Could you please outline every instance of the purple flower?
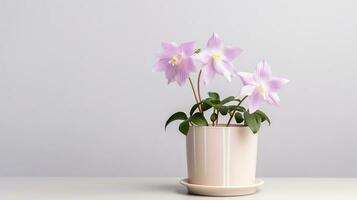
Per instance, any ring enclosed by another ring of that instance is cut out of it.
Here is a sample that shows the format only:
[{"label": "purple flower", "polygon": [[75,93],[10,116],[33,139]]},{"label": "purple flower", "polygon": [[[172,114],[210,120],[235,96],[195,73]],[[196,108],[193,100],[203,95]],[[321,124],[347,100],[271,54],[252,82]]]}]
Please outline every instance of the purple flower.
[{"label": "purple flower", "polygon": [[232,77],[237,75],[237,71],[235,70],[232,62],[243,50],[239,48],[228,47],[224,47],[224,44],[216,33],[214,33],[211,38],[207,41],[206,49],[201,52],[196,58],[203,64],[202,73],[203,80],[205,84],[212,80],[216,74],[222,75],[231,81]]},{"label": "purple flower", "polygon": [[164,51],[158,55],[158,59],[159,59],[154,67],[154,71],[158,71],[159,72],[164,71],[167,79],[168,79],[168,83],[175,81],[181,86],[186,82],[189,77],[189,73],[195,71],[195,67],[191,56],[194,54],[194,43],[192,42],[183,43],[179,45],[173,42],[169,43],[162,42],[162,47]]},{"label": "purple flower", "polygon": [[284,78],[272,77],[271,69],[268,63],[264,60],[257,64],[257,69],[254,74],[245,72],[239,72],[238,74],[242,81],[244,85],[241,91],[241,95],[249,95],[248,103],[248,107],[250,112],[255,112],[260,104],[264,101],[268,102],[270,104],[274,105],[278,105],[280,101],[277,91],[285,84],[290,81]]}]

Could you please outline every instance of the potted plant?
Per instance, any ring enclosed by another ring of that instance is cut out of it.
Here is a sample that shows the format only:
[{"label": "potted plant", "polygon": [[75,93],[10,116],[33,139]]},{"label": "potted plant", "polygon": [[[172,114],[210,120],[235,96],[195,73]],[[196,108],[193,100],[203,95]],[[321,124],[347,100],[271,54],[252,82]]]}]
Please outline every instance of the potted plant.
[{"label": "potted plant", "polygon": [[[180,182],[188,187],[190,193],[215,196],[230,196],[254,193],[257,187],[264,182],[255,178],[257,149],[257,135],[262,123],[266,122],[270,125],[270,120],[266,114],[257,108],[264,102],[274,105],[278,105],[280,100],[276,92],[289,81],[284,78],[273,77],[269,64],[265,60],[259,61],[255,73],[239,72],[234,68],[233,61],[243,50],[239,48],[226,46],[215,32],[207,42],[206,49],[194,48],[194,42],[189,42],[178,44],[173,42],[167,43],[162,43],[163,52],[158,55],[158,59],[153,71],[164,72],[169,83],[176,82],[181,86],[188,81],[192,90],[195,101],[189,113],[177,112],[170,116],[165,125],[165,129],[172,121],[181,120],[178,128],[181,133],[186,136],[188,178]],[[217,75],[222,75],[230,82],[233,77],[239,77],[243,84],[239,97],[231,96],[223,98],[216,92],[209,92],[207,97],[202,98],[200,88],[202,84],[206,85]],[[195,63],[200,63],[201,68],[198,72],[197,85],[193,83],[190,74],[197,71]],[[223,123],[222,118],[227,120]]]}]

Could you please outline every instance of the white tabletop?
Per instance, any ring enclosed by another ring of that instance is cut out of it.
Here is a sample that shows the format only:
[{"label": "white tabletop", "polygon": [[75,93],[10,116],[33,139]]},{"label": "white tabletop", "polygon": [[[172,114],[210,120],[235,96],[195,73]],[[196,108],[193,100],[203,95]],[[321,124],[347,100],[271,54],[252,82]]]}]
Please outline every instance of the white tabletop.
[{"label": "white tabletop", "polygon": [[[0,178],[0,200],[57,200],[61,199],[72,200],[130,200],[134,199],[153,200],[158,200],[163,199],[168,200],[213,199],[212,197],[207,197],[191,195],[187,194],[186,188],[178,183],[181,178]],[[315,199],[325,199],[323,200],[336,199],[342,200],[349,199],[357,200],[357,178],[263,178],[265,183],[256,194],[237,197],[230,197],[224,199],[235,199],[246,200],[250,199],[259,200],[271,200]],[[214,199],[222,199],[225,197],[215,197]]]}]

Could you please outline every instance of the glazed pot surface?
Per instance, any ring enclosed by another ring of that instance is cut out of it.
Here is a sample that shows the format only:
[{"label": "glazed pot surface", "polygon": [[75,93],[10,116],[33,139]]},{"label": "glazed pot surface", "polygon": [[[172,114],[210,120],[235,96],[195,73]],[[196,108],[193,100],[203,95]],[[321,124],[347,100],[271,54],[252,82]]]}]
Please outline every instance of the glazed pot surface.
[{"label": "glazed pot surface", "polygon": [[224,186],[228,186],[249,185],[254,184],[256,171],[257,145],[257,135],[252,133],[248,127],[242,126],[233,126],[227,127],[223,126],[209,127],[191,126],[187,135],[186,138],[188,177],[189,182],[193,184],[203,185]]}]

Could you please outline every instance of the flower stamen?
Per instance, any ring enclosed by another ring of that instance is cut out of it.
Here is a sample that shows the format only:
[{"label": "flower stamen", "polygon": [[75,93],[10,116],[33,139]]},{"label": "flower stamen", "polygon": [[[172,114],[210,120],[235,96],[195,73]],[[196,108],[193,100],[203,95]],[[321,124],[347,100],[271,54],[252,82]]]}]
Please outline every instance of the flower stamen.
[{"label": "flower stamen", "polygon": [[173,65],[171,66],[179,65],[180,64],[182,60],[181,56],[177,55],[174,56],[170,59],[169,64]]},{"label": "flower stamen", "polygon": [[262,83],[261,83],[258,90],[260,91],[258,92],[262,95],[265,95],[268,91],[268,89],[266,85]]},{"label": "flower stamen", "polygon": [[223,58],[223,53],[220,51],[216,51],[212,56],[215,62],[216,61],[217,62],[222,60]]}]

